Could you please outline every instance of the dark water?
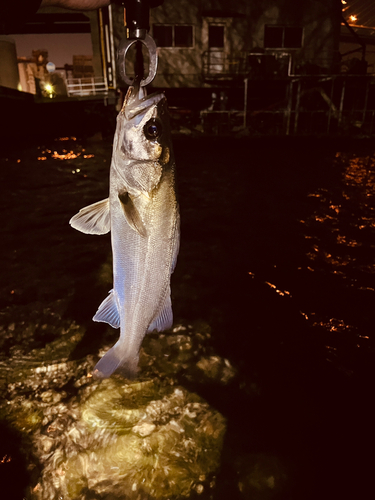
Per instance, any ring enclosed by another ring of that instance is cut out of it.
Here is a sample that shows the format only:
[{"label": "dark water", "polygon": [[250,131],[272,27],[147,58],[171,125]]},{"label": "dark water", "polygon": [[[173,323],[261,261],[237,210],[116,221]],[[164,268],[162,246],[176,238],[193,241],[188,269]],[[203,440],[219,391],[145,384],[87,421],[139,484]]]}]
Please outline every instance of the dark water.
[{"label": "dark water", "polygon": [[[375,445],[373,396],[374,384],[374,342],[375,154],[367,144],[345,145],[316,140],[254,139],[194,139],[175,136],[175,144],[182,226],[181,252],[172,282],[172,297],[176,321],[193,322],[201,318],[212,326],[212,340],[218,353],[229,359],[240,370],[237,382],[227,389],[210,386],[192,387],[228,418],[228,428],[215,498],[241,498],[236,484],[242,467],[256,456],[286,479],[281,489],[253,490],[248,498],[367,498],[372,486],[374,460],[371,456]],[[101,343],[102,326],[91,323],[91,316],[108,290],[100,280],[99,270],[109,262],[110,246],[109,236],[91,237],[72,230],[67,221],[82,207],[107,197],[111,142],[62,139],[9,152],[1,159],[0,172],[2,227],[0,305],[0,326],[40,318],[60,306],[66,317],[87,325],[89,336],[81,354],[97,351]],[[40,329],[32,335],[0,339],[4,356],[16,347],[25,351],[49,342]]]}]

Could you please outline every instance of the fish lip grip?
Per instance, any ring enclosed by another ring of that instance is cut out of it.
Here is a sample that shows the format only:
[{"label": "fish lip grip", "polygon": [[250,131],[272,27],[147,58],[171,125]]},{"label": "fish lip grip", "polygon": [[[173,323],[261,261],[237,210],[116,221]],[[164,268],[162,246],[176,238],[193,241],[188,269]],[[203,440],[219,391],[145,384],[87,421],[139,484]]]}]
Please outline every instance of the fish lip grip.
[{"label": "fish lip grip", "polygon": [[144,39],[140,38],[128,39],[126,38],[121,40],[118,50],[118,63],[119,73],[124,82],[128,85],[133,85],[134,81],[129,78],[126,73],[126,56],[130,48],[133,44],[137,42],[141,42],[147,49],[149,53],[149,57],[150,63],[148,76],[140,81],[140,86],[144,87],[151,83],[156,76],[158,59],[157,48],[154,39],[150,35],[146,33]]}]

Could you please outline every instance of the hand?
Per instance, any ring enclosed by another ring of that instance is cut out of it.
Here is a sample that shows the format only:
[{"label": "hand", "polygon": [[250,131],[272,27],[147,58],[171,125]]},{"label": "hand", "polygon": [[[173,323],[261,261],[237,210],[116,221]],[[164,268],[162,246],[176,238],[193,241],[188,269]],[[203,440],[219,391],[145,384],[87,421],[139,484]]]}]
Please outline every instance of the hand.
[{"label": "hand", "polygon": [[49,6],[60,7],[68,9],[77,10],[93,10],[110,5],[110,0],[42,0],[40,7],[45,7]]}]

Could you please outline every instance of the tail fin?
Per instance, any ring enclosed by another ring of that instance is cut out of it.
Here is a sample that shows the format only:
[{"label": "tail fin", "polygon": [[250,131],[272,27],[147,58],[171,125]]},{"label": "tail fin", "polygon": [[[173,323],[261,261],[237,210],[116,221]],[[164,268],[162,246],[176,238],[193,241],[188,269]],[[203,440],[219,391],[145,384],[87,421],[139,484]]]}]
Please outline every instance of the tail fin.
[{"label": "tail fin", "polygon": [[109,378],[115,371],[123,376],[124,378],[133,379],[137,376],[139,355],[129,355],[128,353],[124,353],[121,345],[117,342],[99,361],[96,365],[93,372],[93,377],[97,379]]}]

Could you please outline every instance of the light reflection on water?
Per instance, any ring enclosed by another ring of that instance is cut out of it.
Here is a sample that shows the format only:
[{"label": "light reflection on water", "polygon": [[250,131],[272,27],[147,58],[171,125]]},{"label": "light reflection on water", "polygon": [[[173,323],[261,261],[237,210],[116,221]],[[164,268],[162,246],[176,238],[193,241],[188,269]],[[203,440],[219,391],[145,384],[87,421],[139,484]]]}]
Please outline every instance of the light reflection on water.
[{"label": "light reflection on water", "polygon": [[[68,167],[74,166],[77,167],[70,171],[73,174],[81,173],[81,167],[87,163],[82,161],[82,159],[86,159],[95,158],[95,155],[91,153],[87,153],[85,148],[78,142],[75,137],[63,137],[55,140],[56,144],[53,150],[45,147],[38,147],[39,151],[37,158],[38,161],[57,160],[63,161],[70,160],[67,163]],[[84,178],[87,178],[87,173],[82,172]],[[66,146],[70,146],[70,148],[66,150]],[[71,161],[72,160],[78,160],[77,162]],[[58,144],[62,142],[64,144]]]},{"label": "light reflection on water", "polygon": [[[324,332],[324,336],[329,339],[326,346],[326,359],[345,371],[349,375],[353,372],[344,366],[349,358],[347,350],[359,349],[371,349],[371,333],[366,330],[366,321],[362,322],[362,318],[358,316],[358,325],[356,319],[359,311],[366,311],[366,304],[375,302],[375,295],[373,285],[373,275],[375,271],[373,252],[375,245],[375,158],[371,156],[360,156],[347,153],[336,153],[335,166],[341,169],[341,183],[329,189],[320,189],[308,195],[309,203],[312,208],[310,217],[305,220],[300,220],[303,230],[306,243],[307,270],[327,277],[334,285],[333,290],[344,290],[341,296],[332,296],[331,300],[336,314],[340,313],[342,317],[328,317],[325,311],[305,311],[303,314],[313,327]],[[361,304],[363,298],[365,305]]]}]

